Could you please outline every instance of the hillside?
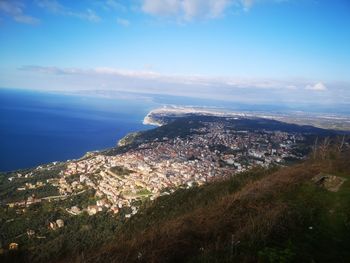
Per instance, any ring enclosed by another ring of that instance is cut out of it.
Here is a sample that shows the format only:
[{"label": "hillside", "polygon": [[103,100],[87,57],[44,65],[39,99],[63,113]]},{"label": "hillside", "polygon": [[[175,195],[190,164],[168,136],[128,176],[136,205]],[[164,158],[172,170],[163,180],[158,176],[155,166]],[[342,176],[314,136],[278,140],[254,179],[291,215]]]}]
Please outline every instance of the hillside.
[{"label": "hillside", "polygon": [[[348,181],[340,185],[350,174],[348,156],[349,136],[337,136],[337,132],[306,126],[301,126],[264,119],[231,118],[212,116],[189,116],[173,120],[155,129],[131,134],[121,141],[120,146],[104,151],[91,152],[79,159],[60,163],[53,163],[30,169],[0,174],[0,262],[222,262],[236,260],[242,262],[285,262],[335,259],[340,262],[348,258],[348,254],[341,254],[346,248],[348,225]],[[324,255],[315,253],[326,246],[333,251]],[[339,192],[328,192],[319,185],[324,185],[330,189]],[[330,182],[324,174],[335,176]],[[12,244],[16,244],[15,249],[10,248]],[[316,175],[320,178],[313,182]]]},{"label": "hillside", "polygon": [[194,116],[201,116],[222,117],[234,119],[234,118],[274,120],[290,124],[295,124],[301,126],[311,126],[331,130],[336,130],[340,132],[350,130],[349,120],[348,116],[336,116],[321,114],[312,114],[304,112],[273,112],[269,111],[265,112],[260,109],[256,112],[250,110],[248,111],[241,111],[237,112],[230,110],[225,110],[221,108],[199,107],[187,107],[169,106],[151,110],[144,119],[144,124],[149,124],[159,126],[169,123],[171,121],[182,118]]},{"label": "hillside", "polygon": [[[116,232],[115,239],[106,246],[63,258],[60,262],[350,262],[350,172],[349,151],[340,152],[330,149],[326,155],[320,154],[303,163],[281,169],[254,169],[225,180],[186,190],[179,190],[169,196],[160,197],[153,203],[145,204],[141,211]],[[329,174],[346,179],[337,192],[330,188],[332,181],[327,182]],[[323,179],[315,182],[315,176],[324,175]]]},{"label": "hillside", "polygon": [[242,130],[247,131],[261,131],[265,130],[270,131],[276,131],[301,133],[308,137],[308,143],[313,143],[316,136],[322,137],[349,134],[347,131],[339,131],[323,129],[308,125],[300,125],[288,123],[276,120],[252,117],[227,117],[206,115],[188,114],[184,116],[152,115],[152,120],[158,122],[163,123],[163,125],[154,129],[139,132],[131,133],[127,135],[119,141],[118,146],[120,146],[105,151],[106,154],[111,155],[129,151],[130,150],[145,142],[156,140],[162,141],[164,137],[171,139],[178,137],[183,138],[194,134],[198,134],[197,129],[204,127],[203,123],[208,122],[215,123],[219,122],[224,124],[226,130],[238,131]]}]

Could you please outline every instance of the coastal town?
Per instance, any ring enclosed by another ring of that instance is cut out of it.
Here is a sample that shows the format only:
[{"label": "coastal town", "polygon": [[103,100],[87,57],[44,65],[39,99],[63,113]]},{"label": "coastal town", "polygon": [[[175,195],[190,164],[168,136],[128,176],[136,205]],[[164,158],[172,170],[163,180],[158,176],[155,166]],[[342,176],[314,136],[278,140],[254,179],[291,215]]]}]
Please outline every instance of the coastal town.
[{"label": "coastal town", "polygon": [[282,165],[286,158],[300,159],[304,156],[297,155],[293,148],[305,139],[302,134],[277,131],[252,131],[227,129],[224,122],[204,122],[202,127],[193,130],[192,134],[184,138],[177,137],[170,139],[166,137],[158,138],[139,144],[136,148],[123,153],[111,156],[96,152],[92,153],[81,159],[67,162],[64,170],[61,171],[58,178],[49,179],[45,182],[38,181],[35,185],[27,184],[16,190],[21,191],[27,188],[37,188],[47,184],[57,187],[60,195],[38,199],[31,196],[26,200],[15,203],[8,203],[11,207],[28,205],[50,199],[58,200],[82,193],[87,189],[93,189],[97,198],[96,204],[83,208],[74,206],[66,210],[72,215],[77,215],[85,210],[90,216],[106,209],[117,214],[120,208],[131,207],[131,211],[124,216],[129,217],[137,212],[138,207],[134,206],[134,201],[146,198],[154,199],[161,195],[168,194],[180,187],[186,188],[233,175],[256,166],[268,167],[272,165]]},{"label": "coastal town", "polygon": [[16,0],[0,0],[0,263],[231,263],[304,263],[350,263],[350,0]]},{"label": "coastal town", "polygon": [[[256,167],[266,168],[286,165],[305,158],[310,146],[310,135],[314,130],[259,118],[254,119],[243,116],[206,115],[206,112],[196,115],[186,112],[172,112],[156,111],[145,116],[144,123],[160,127],[142,132],[131,133],[120,140],[117,146],[106,150],[89,152],[79,159],[44,164],[34,168],[11,172],[3,179],[0,207],[4,213],[2,218],[3,226],[13,226],[15,230],[9,231],[3,239],[8,250],[15,250],[35,240],[38,244],[47,238],[60,235],[64,229],[79,228],[74,222],[86,222],[82,225],[87,227],[94,221],[110,226],[108,233],[112,233],[117,224],[128,220],[140,211],[142,205],[153,201],[162,196],[169,195],[179,189],[186,189],[226,179]],[[30,215],[36,218],[36,224],[27,224]],[[15,227],[21,221],[23,225]]]}]

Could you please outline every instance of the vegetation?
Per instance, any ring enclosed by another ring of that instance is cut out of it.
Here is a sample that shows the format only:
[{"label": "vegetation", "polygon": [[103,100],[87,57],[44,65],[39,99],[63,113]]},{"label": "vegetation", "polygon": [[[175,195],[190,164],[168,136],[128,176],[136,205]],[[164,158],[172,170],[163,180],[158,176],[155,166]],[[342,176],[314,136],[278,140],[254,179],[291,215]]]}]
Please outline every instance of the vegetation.
[{"label": "vegetation", "polygon": [[[34,193],[39,195],[37,196],[39,197],[43,196],[56,195],[57,191],[55,188],[48,186],[42,188],[34,189],[28,189],[24,191],[17,191],[17,188],[24,187],[26,183],[34,184],[39,181],[46,183],[46,180],[52,178],[57,178],[59,173],[65,168],[65,164],[61,163],[54,166],[50,169],[33,169],[19,170],[15,172],[11,172],[4,174],[0,174],[0,204],[2,203],[13,202],[21,200],[28,197]],[[9,178],[17,175],[17,173],[23,174],[27,174],[32,172],[31,176],[26,178],[22,177],[10,182],[8,179]]]},{"label": "vegetation", "polygon": [[[350,172],[349,151],[341,152],[333,148],[325,154],[320,151],[308,161],[289,167],[269,170],[257,169],[225,180],[186,190],[182,189],[169,196],[160,197],[154,203],[145,203],[139,213],[117,229],[114,241],[96,251],[88,253],[63,258],[61,262],[350,262]],[[331,192],[311,180],[321,172],[348,179],[337,192]]]},{"label": "vegetation", "polygon": [[302,149],[298,152],[302,151],[307,152],[307,145],[314,142],[316,136],[322,137],[331,136],[338,134],[342,134],[345,132],[339,131],[327,130],[306,125],[303,126],[295,124],[286,123],[274,120],[259,118],[240,118],[238,119],[222,117],[193,115],[189,114],[187,117],[165,116],[160,116],[161,122],[167,124],[157,128],[141,132],[131,133],[120,140],[119,147],[109,149],[103,152],[104,154],[111,155],[126,152],[131,149],[133,149],[144,142],[159,140],[161,141],[165,137],[169,139],[173,139],[177,137],[183,138],[198,133],[197,129],[203,127],[203,122],[221,122],[225,124],[227,129],[238,131],[246,130],[244,131],[267,130],[272,131],[295,132],[303,133],[307,138],[305,145],[301,145]]},{"label": "vegetation", "polygon": [[[122,223],[124,219],[117,219],[107,212],[102,212],[90,217],[86,212],[77,216],[73,216],[67,213],[65,208],[77,205],[82,208],[95,203],[94,195],[89,190],[81,195],[74,196],[73,198],[57,202],[45,202],[41,204],[36,204],[26,208],[24,212],[18,213],[19,209],[4,208],[0,208],[0,240],[3,246],[7,247],[9,243],[14,242],[20,244],[20,250],[16,252],[6,253],[0,257],[0,262],[45,262],[62,257],[70,253],[80,253],[109,242],[114,237],[116,228]],[[55,230],[50,229],[49,223],[54,222],[58,219],[63,219],[65,227]],[[35,230],[34,236],[28,236],[27,230]]]},{"label": "vegetation", "polygon": [[[65,209],[76,205],[83,209],[97,202],[93,191],[87,190],[81,194],[57,202],[44,202],[22,209],[4,207],[5,202],[20,200],[31,195],[33,190],[16,191],[19,186],[56,177],[64,166],[59,166],[51,170],[33,170],[33,177],[19,178],[10,183],[7,179],[12,173],[0,174],[0,246],[7,247],[10,242],[19,242],[20,251],[7,252],[0,256],[1,262],[157,262],[350,262],[350,171],[349,150],[344,150],[345,140],[320,139],[332,132],[316,128],[300,126],[265,120],[229,120],[221,118],[227,125],[236,130],[263,129],[267,126],[271,129],[309,133],[307,141],[296,149],[296,153],[307,152],[316,136],[320,136],[314,145],[309,159],[303,163],[297,163],[290,167],[265,169],[257,167],[247,172],[188,189],[179,189],[172,194],[162,196],[152,202],[147,199],[137,200],[141,207],[138,213],[129,219],[125,219],[125,214],[131,214],[131,209],[122,209],[117,216],[102,212],[90,217],[86,212],[76,216],[69,215]],[[143,142],[189,136],[202,126],[204,122],[216,117],[199,116],[174,120],[165,126],[133,135],[126,145],[107,151],[111,154],[129,150]],[[321,173],[329,174],[348,179],[337,192],[332,192],[311,180]],[[56,189],[48,185],[35,190],[37,197],[55,194]],[[48,229],[49,223],[58,219],[64,219],[65,227],[55,230]],[[110,170],[121,176],[127,176],[131,171],[117,165]],[[141,196],[149,195],[149,191],[140,187],[136,194]],[[31,229],[36,229],[35,237],[30,237],[26,232]],[[221,151],[230,151],[217,144],[214,148]]]}]

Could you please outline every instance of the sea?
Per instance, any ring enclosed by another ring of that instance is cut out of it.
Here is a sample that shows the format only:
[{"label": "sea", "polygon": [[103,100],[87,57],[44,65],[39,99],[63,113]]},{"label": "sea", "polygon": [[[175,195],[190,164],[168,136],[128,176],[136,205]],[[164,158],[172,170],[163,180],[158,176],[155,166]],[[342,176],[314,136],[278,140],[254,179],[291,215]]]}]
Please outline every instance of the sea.
[{"label": "sea", "polygon": [[153,126],[143,125],[143,119],[150,110],[167,105],[206,107],[247,112],[270,112],[278,114],[299,111],[321,113],[323,111],[346,114],[350,115],[349,105],[336,105],[336,107],[328,108],[299,104],[301,105],[271,104],[249,104],[227,101],[219,101],[211,99],[202,99],[179,96],[174,96],[154,94],[116,93],[110,94],[106,93],[98,94],[85,92],[84,95],[56,93],[21,89],[0,88],[0,172],[10,171],[32,167],[51,162],[79,158],[89,151],[102,150],[116,146],[117,141],[129,133],[154,128]]},{"label": "sea", "polygon": [[154,127],[142,124],[143,119],[149,111],[158,106],[154,102],[140,99],[120,98],[106,98],[93,96],[73,95],[66,95],[43,92],[14,89],[8,89],[0,88],[0,168],[1,172],[33,167],[55,161],[64,161],[82,157],[86,152],[114,147],[120,138],[131,132],[149,129]]}]

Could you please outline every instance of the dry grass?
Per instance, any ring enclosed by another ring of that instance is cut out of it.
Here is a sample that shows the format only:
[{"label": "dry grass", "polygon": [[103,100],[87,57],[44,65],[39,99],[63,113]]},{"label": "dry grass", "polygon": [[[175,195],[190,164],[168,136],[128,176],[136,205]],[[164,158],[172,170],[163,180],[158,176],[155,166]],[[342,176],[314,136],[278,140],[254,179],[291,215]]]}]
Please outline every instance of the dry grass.
[{"label": "dry grass", "polygon": [[[75,262],[182,262],[207,252],[214,253],[230,250],[235,251],[236,247],[243,243],[241,250],[257,244],[262,244],[267,237],[275,232],[282,234],[286,231],[286,227],[291,221],[290,213],[287,203],[282,201],[281,196],[286,193],[292,192],[302,184],[311,181],[311,178],[321,172],[328,172],[333,169],[350,171],[348,152],[330,162],[320,161],[310,161],[291,167],[283,168],[260,179],[250,181],[237,191],[220,197],[213,201],[210,205],[201,207],[166,220],[158,225],[152,225],[145,229],[131,233],[120,233],[115,242],[83,257],[80,255],[70,261]],[[240,258],[234,255],[241,262],[257,261],[257,256],[253,255]]]}]

